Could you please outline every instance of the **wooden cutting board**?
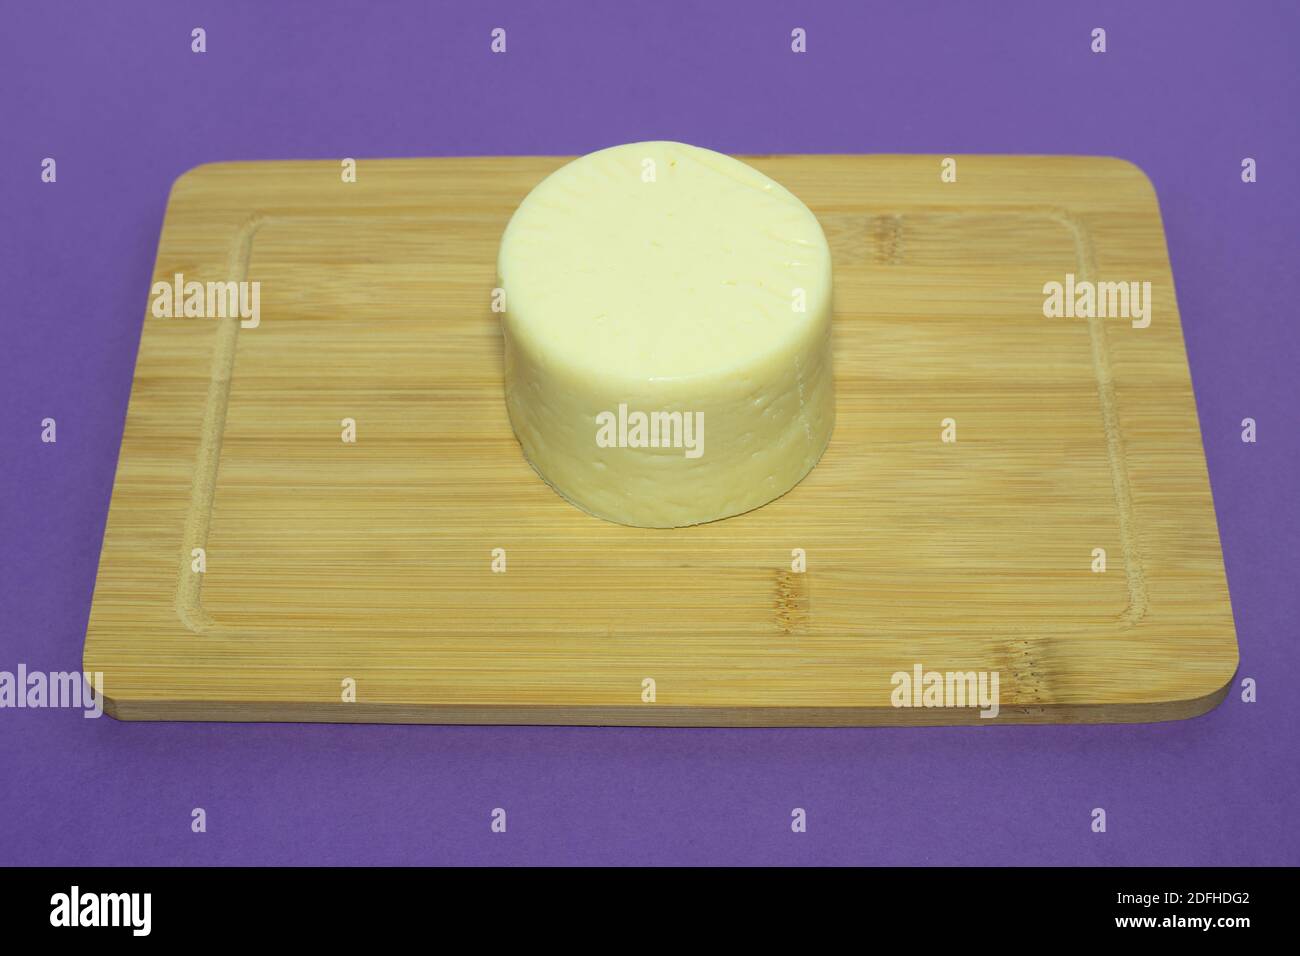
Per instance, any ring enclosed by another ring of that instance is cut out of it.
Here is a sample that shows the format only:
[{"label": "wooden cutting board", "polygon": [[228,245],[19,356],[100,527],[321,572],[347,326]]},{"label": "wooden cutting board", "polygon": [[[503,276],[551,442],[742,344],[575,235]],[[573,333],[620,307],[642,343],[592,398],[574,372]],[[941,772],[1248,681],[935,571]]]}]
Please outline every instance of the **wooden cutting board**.
[{"label": "wooden cutting board", "polygon": [[[260,325],[219,318],[146,318],[86,641],[85,669],[103,672],[108,713],[126,719],[677,725],[829,725],[1155,721],[1200,715],[1224,699],[1238,660],[1229,597],[1157,198],[1135,166],[1108,158],[958,156],[958,182],[941,182],[939,156],[757,156],[742,157],[798,194],[820,218],[834,253],[837,426],[824,460],[794,491],[753,513],[677,531],[627,528],[591,517],[560,499],[526,464],[505,416],[499,317],[490,310],[498,240],[513,209],[531,187],[566,160],[530,157],[362,161],[349,184],[335,161],[204,165],[180,177],[171,194],[153,278],[260,282]],[[1045,318],[1044,283],[1075,281],[1150,281],[1151,325],[1141,329],[1125,318]],[[998,676],[1000,714],[988,720],[974,706],[893,706],[915,671]],[[355,420],[355,442],[343,442],[343,419]],[[955,422],[956,441],[942,441],[945,418]]]}]

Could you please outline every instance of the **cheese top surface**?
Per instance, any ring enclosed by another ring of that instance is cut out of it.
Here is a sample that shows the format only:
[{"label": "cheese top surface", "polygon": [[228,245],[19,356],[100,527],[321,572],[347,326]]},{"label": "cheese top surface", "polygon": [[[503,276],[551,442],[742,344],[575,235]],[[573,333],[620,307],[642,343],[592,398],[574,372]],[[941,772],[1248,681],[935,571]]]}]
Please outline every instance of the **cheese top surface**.
[{"label": "cheese top surface", "polygon": [[[641,379],[678,379],[735,369],[754,356],[787,348],[800,336],[802,323],[829,307],[830,256],[820,225],[805,205],[786,189],[744,163],[723,154],[676,142],[644,142],[609,148],[584,156],[559,169],[531,192],[509,224],[502,241],[498,267],[512,317],[510,332],[553,351],[558,359]],[[803,290],[805,312],[791,310],[795,289]]]}]

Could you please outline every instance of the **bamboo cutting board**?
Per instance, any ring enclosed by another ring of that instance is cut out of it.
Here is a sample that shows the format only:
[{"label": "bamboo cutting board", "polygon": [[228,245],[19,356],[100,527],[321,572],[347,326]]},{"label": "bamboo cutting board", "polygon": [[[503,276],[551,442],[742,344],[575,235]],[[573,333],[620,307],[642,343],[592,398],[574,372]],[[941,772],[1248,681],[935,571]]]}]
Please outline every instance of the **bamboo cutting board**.
[{"label": "bamboo cutting board", "polygon": [[[822,463],[787,496],[746,515],[683,530],[630,529],[589,516],[560,499],[526,464],[505,415],[499,317],[490,310],[498,239],[517,202],[563,158],[480,158],[361,161],[355,183],[343,183],[338,162],[237,163],[202,166],[182,176],[171,193],[153,278],[260,282],[260,325],[242,329],[236,319],[146,317],[87,636],[84,668],[103,673],[108,713],[127,719],[678,725],[815,725],[1150,721],[1199,715],[1223,699],[1238,662],[1234,624],[1156,194],[1136,166],[1105,158],[959,157],[959,182],[941,183],[939,156],[742,156],[800,196],[821,219],[834,254],[837,427]],[[1151,281],[1152,321],[1043,317],[1044,283],[1075,280]],[[974,707],[894,707],[898,673],[996,673],[1001,713],[985,720]],[[343,419],[356,421],[356,442],[342,441]],[[956,441],[941,441],[944,419],[954,421]]]}]

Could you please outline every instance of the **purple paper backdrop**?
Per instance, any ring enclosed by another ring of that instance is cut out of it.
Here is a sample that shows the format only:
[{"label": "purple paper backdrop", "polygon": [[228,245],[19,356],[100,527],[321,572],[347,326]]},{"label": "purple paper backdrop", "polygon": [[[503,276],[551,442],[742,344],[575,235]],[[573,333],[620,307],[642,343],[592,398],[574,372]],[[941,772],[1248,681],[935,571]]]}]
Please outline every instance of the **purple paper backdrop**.
[{"label": "purple paper backdrop", "polygon": [[[1297,115],[1297,6],[1291,3],[1179,4],[993,4],[653,3],[384,4],[355,2],[325,10],[303,3],[7,4],[0,27],[0,322],[0,669],[77,670],[167,188],[185,168],[213,160],[583,152],[623,141],[669,137],[732,152],[1088,153],[1123,156],[1145,167],[1160,193],[1240,638],[1243,676],[1259,680],[1259,703],[1230,700],[1203,718],[1164,725],[914,730],[692,730],[129,724],[64,710],[0,710],[0,864],[417,863],[992,863],[1183,864],[1300,862],[1297,811],[1297,417]],[[509,53],[491,56],[488,32],[508,28]],[[1242,444],[1239,423],[1247,415],[1259,421],[1259,443]],[[792,26],[808,29],[808,54],[788,51]],[[490,834],[488,813],[507,807],[509,833]],[[1106,27],[1110,52],[1090,54],[1089,31]],[[789,832],[793,806],[808,808],[809,833]],[[1106,807],[1110,832],[1091,834],[1089,811]],[[1259,160],[1259,183],[1240,182],[1242,157]],[[58,444],[41,444],[39,422],[57,418]],[[207,29],[208,53],[190,53],[192,27]],[[39,181],[43,157],[58,159],[57,184]],[[208,833],[189,831],[193,807],[207,808]]]}]

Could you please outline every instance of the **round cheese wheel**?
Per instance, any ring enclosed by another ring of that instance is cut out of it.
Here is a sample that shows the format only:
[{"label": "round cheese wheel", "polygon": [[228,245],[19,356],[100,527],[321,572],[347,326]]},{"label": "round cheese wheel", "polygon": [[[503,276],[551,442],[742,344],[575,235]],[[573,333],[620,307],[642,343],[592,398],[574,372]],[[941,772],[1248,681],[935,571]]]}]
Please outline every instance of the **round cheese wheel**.
[{"label": "round cheese wheel", "polygon": [[651,527],[685,526],[739,514],[769,502],[797,484],[820,459],[833,429],[834,405],[830,339],[832,296],[831,255],[818,220],[796,196],[753,168],[724,154],[675,142],[642,142],[600,150],[564,165],[531,190],[512,217],[501,242],[497,272],[504,293],[505,393],[510,420],[528,462],[566,499],[595,516],[624,524]]}]

